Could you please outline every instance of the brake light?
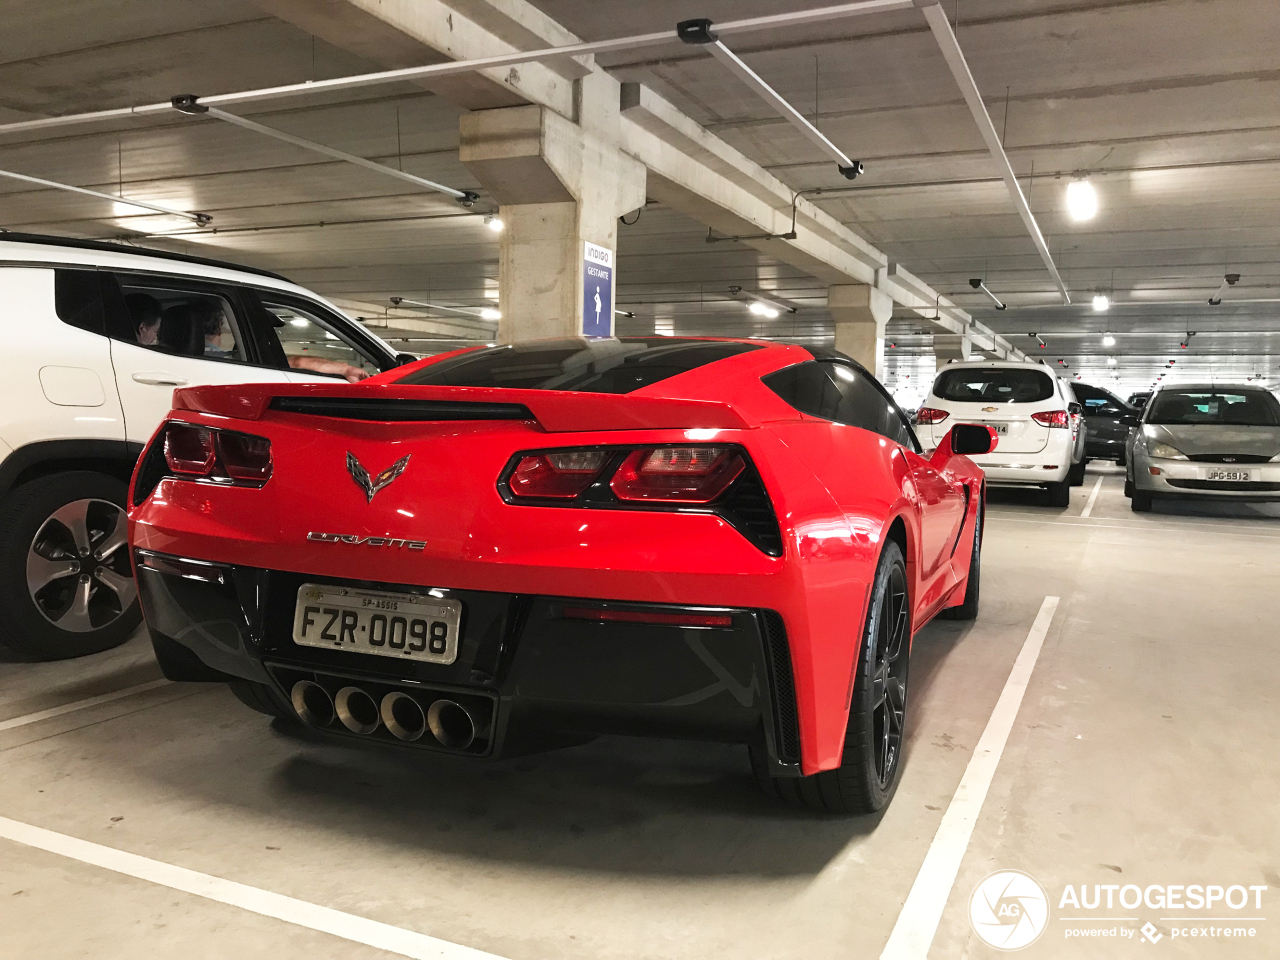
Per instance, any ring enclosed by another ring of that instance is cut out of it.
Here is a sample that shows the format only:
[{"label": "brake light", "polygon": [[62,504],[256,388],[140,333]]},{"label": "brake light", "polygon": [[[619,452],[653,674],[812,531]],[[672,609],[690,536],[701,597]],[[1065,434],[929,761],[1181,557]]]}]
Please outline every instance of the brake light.
[{"label": "brake light", "polygon": [[731,627],[733,622],[731,615],[691,613],[675,613],[640,611],[632,611],[565,606],[561,612],[562,618],[614,622],[637,623],[690,627]]},{"label": "brake light", "polygon": [[270,443],[266,438],[173,420],[165,428],[163,440],[164,457],[169,470],[178,477],[205,478],[245,485],[261,486],[270,478],[273,467]]},{"label": "brake light", "polygon": [[1044,411],[1033,413],[1030,417],[1035,421],[1043,426],[1053,428],[1067,428],[1070,423],[1070,417],[1066,410],[1056,410],[1054,411]]},{"label": "brake light", "polygon": [[616,496],[622,501],[656,501],[694,503],[708,503],[724,492],[745,469],[745,463],[740,453],[732,447],[696,446],[679,446],[637,450],[628,455],[612,478],[610,486]]},{"label": "brake light", "polygon": [[508,481],[511,492],[516,497],[573,498],[587,489],[595,479],[604,463],[607,454],[602,450],[572,450],[560,452],[525,456],[517,464]]},{"label": "brake light", "polygon": [[217,462],[212,429],[193,424],[175,422],[168,425],[164,439],[164,453],[167,464],[174,473],[191,476],[208,476]]},{"label": "brake light", "polygon": [[922,407],[917,411],[917,423],[929,425],[939,423],[948,418],[949,414],[947,411],[934,408]]}]

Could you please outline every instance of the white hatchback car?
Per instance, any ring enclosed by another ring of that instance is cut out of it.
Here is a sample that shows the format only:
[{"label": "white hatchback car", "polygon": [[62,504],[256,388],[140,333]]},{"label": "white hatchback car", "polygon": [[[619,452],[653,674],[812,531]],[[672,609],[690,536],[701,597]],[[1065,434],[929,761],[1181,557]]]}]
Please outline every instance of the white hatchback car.
[{"label": "white hatchback car", "polygon": [[1068,506],[1072,482],[1082,480],[1084,428],[1070,384],[1059,379],[1051,368],[1037,363],[1000,361],[972,361],[951,364],[939,371],[930,392],[917,414],[917,435],[926,447],[935,446],[956,422],[985,424],[995,429],[999,438],[995,451],[971,458],[983,468],[990,485],[1037,486],[1046,489],[1051,506]]},{"label": "white hatchback car", "polygon": [[125,491],[139,453],[170,409],[174,388],[188,385],[357,379],[417,358],[401,355],[315,294],[273,274],[223,263],[103,243],[0,232],[0,321],[6,345],[6,374],[0,381],[0,645],[33,659],[59,659],[102,650],[123,642],[141,621],[126,546]]}]

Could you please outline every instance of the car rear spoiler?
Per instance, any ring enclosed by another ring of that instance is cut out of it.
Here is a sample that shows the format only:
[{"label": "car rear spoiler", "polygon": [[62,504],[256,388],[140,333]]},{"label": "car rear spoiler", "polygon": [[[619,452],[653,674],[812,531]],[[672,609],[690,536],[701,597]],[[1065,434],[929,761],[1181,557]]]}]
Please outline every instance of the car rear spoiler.
[{"label": "car rear spoiler", "polygon": [[547,432],[579,432],[648,429],[747,429],[751,426],[730,404],[712,401],[564,391],[471,387],[336,384],[258,384],[198,386],[174,390],[174,408],[244,420],[259,420],[271,409],[344,419],[403,421],[533,419]]}]

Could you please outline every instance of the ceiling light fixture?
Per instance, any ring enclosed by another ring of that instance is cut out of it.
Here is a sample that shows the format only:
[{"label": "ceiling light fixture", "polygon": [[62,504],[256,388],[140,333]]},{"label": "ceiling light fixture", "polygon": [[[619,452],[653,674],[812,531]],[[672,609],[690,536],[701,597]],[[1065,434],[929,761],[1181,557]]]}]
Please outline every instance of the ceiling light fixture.
[{"label": "ceiling light fixture", "polygon": [[1105,347],[1111,347],[1115,345],[1116,341],[1115,337],[1108,332],[1103,334],[1102,345]]},{"label": "ceiling light fixture", "polygon": [[484,217],[484,225],[494,233],[498,233],[502,231],[505,225],[502,219],[497,214],[490,214]]},{"label": "ceiling light fixture", "polygon": [[479,312],[480,319],[495,321],[502,319],[502,314],[497,309],[489,308],[482,308]]},{"label": "ceiling light fixture", "polygon": [[1117,366],[1117,359],[1114,357],[1107,357],[1107,366]]},{"label": "ceiling light fixture", "polygon": [[779,317],[779,310],[759,301],[754,301],[749,304],[748,308],[751,313],[771,319]]},{"label": "ceiling light fixture", "polygon": [[1068,212],[1071,218],[1077,222],[1090,220],[1097,214],[1099,205],[1096,191],[1092,184],[1086,178],[1069,182],[1066,193],[1066,203]]},{"label": "ceiling light fixture", "polygon": [[1106,295],[1102,294],[1095,294],[1092,300],[1092,307],[1095,312],[1105,312],[1109,309],[1110,301]]}]

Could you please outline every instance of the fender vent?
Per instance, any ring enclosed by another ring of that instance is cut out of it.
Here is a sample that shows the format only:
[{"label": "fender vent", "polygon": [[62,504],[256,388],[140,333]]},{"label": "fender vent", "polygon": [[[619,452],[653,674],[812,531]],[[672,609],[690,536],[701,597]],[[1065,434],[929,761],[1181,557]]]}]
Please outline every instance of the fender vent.
[{"label": "fender vent", "polygon": [[779,761],[786,763],[798,763],[800,759],[800,742],[798,716],[790,653],[783,619],[776,611],[762,610],[761,617],[770,669],[770,682],[773,704],[776,749]]},{"label": "fender vent", "polygon": [[524,404],[464,401],[406,400],[402,399],[283,396],[271,400],[270,408],[278,411],[353,420],[392,422],[489,420],[535,420],[531,412]]}]

